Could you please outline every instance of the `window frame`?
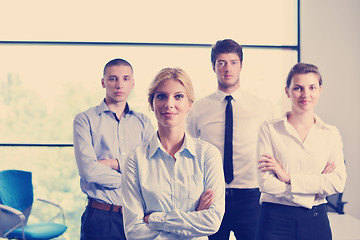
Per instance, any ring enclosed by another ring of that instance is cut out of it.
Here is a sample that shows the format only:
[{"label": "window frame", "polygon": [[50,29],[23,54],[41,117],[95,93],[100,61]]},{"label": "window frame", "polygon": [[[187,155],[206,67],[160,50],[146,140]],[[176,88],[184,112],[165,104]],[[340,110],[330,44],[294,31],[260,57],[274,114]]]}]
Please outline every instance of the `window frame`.
[{"label": "window frame", "polygon": [[[68,41],[0,41],[0,45],[51,45],[64,46],[68,45],[77,46],[125,46],[150,46],[159,47],[164,46],[169,47],[204,48],[208,48],[212,46],[211,44],[185,43],[161,43],[139,42],[100,42]],[[270,49],[291,50],[297,52],[297,61],[300,62],[301,61],[300,30],[300,0],[297,0],[297,40],[297,45],[241,45],[244,49],[248,48],[261,49]],[[0,147],[73,147],[73,144],[65,143],[59,143],[55,144],[47,143],[12,143],[0,142]]]}]

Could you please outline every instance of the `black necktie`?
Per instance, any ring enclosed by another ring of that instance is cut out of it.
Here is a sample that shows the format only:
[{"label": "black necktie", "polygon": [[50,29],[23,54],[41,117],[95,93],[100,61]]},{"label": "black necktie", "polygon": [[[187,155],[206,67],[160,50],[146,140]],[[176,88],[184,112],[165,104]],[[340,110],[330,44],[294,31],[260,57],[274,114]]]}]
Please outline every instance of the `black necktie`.
[{"label": "black necktie", "polygon": [[224,168],[225,182],[229,184],[234,178],[233,171],[233,111],[231,101],[234,98],[230,95],[229,95],[224,98],[228,101],[226,108],[225,121],[225,132],[224,153]]}]

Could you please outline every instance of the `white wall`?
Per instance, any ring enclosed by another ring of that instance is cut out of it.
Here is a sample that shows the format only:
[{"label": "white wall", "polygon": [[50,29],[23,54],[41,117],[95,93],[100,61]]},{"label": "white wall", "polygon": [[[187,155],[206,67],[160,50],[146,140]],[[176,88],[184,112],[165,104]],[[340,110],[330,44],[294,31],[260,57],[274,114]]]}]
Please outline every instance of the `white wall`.
[{"label": "white wall", "polygon": [[324,87],[321,99],[317,109],[317,112],[324,121],[330,124],[337,126],[342,136],[344,145],[344,153],[347,166],[348,178],[344,195],[344,200],[349,202],[345,207],[345,213],[360,218],[360,107],[360,13],[360,0],[300,0],[301,34],[301,61],[315,64],[319,67],[323,77],[323,83]]}]

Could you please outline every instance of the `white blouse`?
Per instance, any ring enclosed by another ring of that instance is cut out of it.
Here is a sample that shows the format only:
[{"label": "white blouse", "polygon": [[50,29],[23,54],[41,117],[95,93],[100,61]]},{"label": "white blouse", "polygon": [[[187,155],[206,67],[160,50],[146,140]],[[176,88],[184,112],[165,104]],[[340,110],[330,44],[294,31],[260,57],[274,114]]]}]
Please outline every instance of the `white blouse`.
[{"label": "white blouse", "polygon": [[[304,142],[301,141],[298,134],[293,126],[287,122],[287,114],[279,119],[264,123],[261,127],[259,133],[257,149],[257,159],[260,159],[262,155],[267,154],[273,156],[281,165],[285,171],[291,178],[291,185],[280,181],[272,171],[262,172],[258,171],[259,182],[261,194],[260,202],[268,202],[294,206],[300,206],[308,208],[327,202],[325,197],[333,194],[343,192],[347,175],[344,161],[343,150],[343,146],[340,134],[336,127],[326,124],[317,116],[315,116],[315,123],[310,130]],[[334,171],[328,174],[321,174],[328,162],[334,162],[336,167]]]},{"label": "white blouse", "polygon": [[[208,235],[214,234],[219,229],[225,210],[225,184],[220,153],[218,149],[210,144],[185,134],[185,139],[181,149],[175,154],[176,162],[164,149],[156,133],[149,142],[135,149],[129,156],[123,173],[124,227],[128,239],[200,239],[207,239]],[[211,189],[215,192],[214,201],[208,209],[196,211],[201,196],[206,189]],[[149,214],[149,225],[143,221],[143,216]]]}]

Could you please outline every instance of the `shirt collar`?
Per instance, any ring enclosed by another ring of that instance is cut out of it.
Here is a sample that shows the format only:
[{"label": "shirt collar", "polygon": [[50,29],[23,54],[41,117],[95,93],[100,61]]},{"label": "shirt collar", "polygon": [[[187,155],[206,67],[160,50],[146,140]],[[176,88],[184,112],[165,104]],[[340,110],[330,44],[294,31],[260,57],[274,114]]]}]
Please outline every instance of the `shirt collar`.
[{"label": "shirt collar", "polygon": [[[97,110],[97,114],[99,114],[99,115],[103,112],[109,112],[110,110],[107,105],[105,101],[105,97],[104,99],[98,106]],[[124,110],[124,114],[125,112],[124,116],[129,113],[130,114],[134,113],[133,112],[133,111],[129,106],[127,102]]]},{"label": "shirt collar", "polygon": [[[156,132],[153,136],[149,143],[149,157],[153,157],[159,149],[160,150],[163,152],[166,152],[161,144],[160,140],[158,136],[158,132]],[[195,144],[194,140],[189,134],[185,132],[185,136],[183,144],[178,152],[180,153],[184,151],[188,151],[192,156],[196,156],[194,155],[195,151]]]},{"label": "shirt collar", "polygon": [[231,95],[235,101],[239,101],[243,93],[243,91],[241,87],[240,86],[237,90],[230,94],[224,92],[218,89],[216,91],[216,95],[220,101],[223,101],[224,100],[226,96]]},{"label": "shirt collar", "polygon": [[323,128],[329,128],[329,125],[328,125],[321,120],[319,116],[315,114],[315,124],[320,127]]},{"label": "shirt collar", "polygon": [[195,157],[195,142],[193,138],[186,132],[185,133],[185,137],[184,142],[182,146],[179,151],[180,152],[184,151],[185,150],[186,150],[192,155]]},{"label": "shirt collar", "polygon": [[[322,120],[318,115],[314,114],[315,122],[315,126],[319,127],[320,128],[329,128],[329,127],[326,123],[325,124]],[[274,121],[277,122],[283,122],[284,125],[287,129],[287,127],[289,123],[287,120],[287,116],[288,116],[290,112],[286,112],[283,117],[282,117],[277,120]]]}]

